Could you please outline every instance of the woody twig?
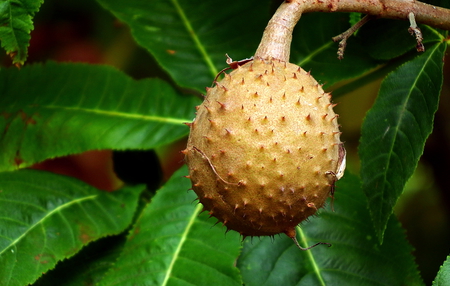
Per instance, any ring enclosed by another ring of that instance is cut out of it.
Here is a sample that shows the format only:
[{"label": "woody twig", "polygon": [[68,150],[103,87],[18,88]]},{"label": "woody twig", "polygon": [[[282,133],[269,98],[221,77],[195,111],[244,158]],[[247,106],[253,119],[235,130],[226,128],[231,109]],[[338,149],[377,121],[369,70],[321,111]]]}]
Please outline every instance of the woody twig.
[{"label": "woody twig", "polygon": [[292,31],[303,13],[320,12],[357,12],[379,18],[387,18],[394,19],[409,20],[411,25],[409,30],[413,33],[417,40],[419,49],[422,41],[420,30],[415,23],[420,23],[441,29],[450,30],[450,9],[435,6],[416,1],[386,0],[323,0],[319,1],[315,0],[286,0],[278,9],[269,23],[264,32],[262,40],[255,54],[255,57],[265,58],[269,57],[288,62],[290,53],[290,46],[292,38]]}]

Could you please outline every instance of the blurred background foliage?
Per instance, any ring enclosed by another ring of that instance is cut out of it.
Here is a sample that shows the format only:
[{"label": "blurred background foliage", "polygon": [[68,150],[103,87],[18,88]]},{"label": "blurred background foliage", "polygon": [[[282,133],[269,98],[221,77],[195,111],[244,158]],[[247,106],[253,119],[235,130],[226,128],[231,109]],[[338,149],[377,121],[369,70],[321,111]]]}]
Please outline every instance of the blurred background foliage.
[{"label": "blurred background foliage", "polygon": [[[159,77],[171,83],[171,79],[158,65],[149,53],[135,43],[127,26],[117,20],[94,0],[46,0],[35,18],[35,27],[32,33],[27,64],[52,60],[60,62],[85,62],[95,64],[107,64],[117,68],[136,79],[152,77]],[[423,156],[415,173],[408,183],[396,207],[396,213],[406,231],[408,239],[416,250],[414,254],[425,283],[430,284],[450,250],[450,190],[448,179],[450,172],[450,116],[450,65],[445,65],[444,84],[439,109],[436,115],[434,130],[427,142]],[[83,180],[96,187],[105,190],[113,190],[119,188],[123,183],[116,175],[113,169],[113,159],[120,160],[124,157],[109,150],[87,152],[83,154],[48,160],[33,167],[76,177]],[[358,89],[334,99],[339,105],[335,108],[340,117],[343,135],[348,154],[347,163],[349,170],[353,173],[358,173],[359,163],[357,152],[362,120],[375,100],[383,75]],[[136,156],[137,160],[129,160],[125,163],[129,172],[120,176],[128,181],[144,182],[155,188],[168,179],[183,163],[183,157],[179,152],[185,147],[185,139],[168,146]],[[11,60],[3,54],[1,59],[3,67],[11,65]],[[279,6],[279,1],[273,1],[272,10]],[[136,170],[146,170],[146,173],[136,175]],[[130,177],[130,173],[138,177]]]}]

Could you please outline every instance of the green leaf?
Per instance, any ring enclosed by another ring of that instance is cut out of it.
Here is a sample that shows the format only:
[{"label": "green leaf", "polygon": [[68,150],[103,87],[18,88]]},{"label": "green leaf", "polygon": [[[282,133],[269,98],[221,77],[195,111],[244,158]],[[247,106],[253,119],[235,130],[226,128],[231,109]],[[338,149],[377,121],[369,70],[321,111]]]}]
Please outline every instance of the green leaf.
[{"label": "green leaf", "polygon": [[118,0],[98,0],[102,5],[122,21],[128,24],[136,41],[153,55],[161,66],[167,71],[180,86],[195,89],[203,93],[206,86],[211,86],[213,79],[220,70],[227,66],[225,62],[225,52],[236,60],[252,56],[255,52],[269,18],[268,7],[269,1],[254,0],[240,1],[227,1],[177,0],[155,0],[151,1],[131,0],[126,1]]},{"label": "green leaf", "polygon": [[368,113],[363,124],[359,152],[361,160],[361,175],[363,183],[363,189],[366,194],[373,222],[378,237],[382,242],[384,229],[389,218],[406,182],[413,173],[422,154],[425,142],[432,130],[434,115],[437,109],[439,96],[442,84],[443,58],[447,44],[436,44],[428,47],[426,51],[388,75],[382,83],[378,96],[372,108]]},{"label": "green leaf", "polygon": [[22,171],[0,173],[0,266],[0,285],[25,285],[33,282],[46,271],[54,267],[58,261],[74,255],[85,245],[99,238],[122,232],[131,222],[137,205],[137,199],[142,187],[128,188],[111,193],[102,192],[78,180],[46,172],[33,170],[20,170]]},{"label": "green leaf", "polygon": [[199,216],[201,205],[195,203],[195,193],[186,191],[190,186],[189,180],[181,176],[187,173],[188,168],[184,167],[174,174],[169,182],[161,189],[157,193],[143,213],[131,231],[121,256],[112,270],[105,277],[99,285],[241,285],[238,269],[233,266],[240,249],[240,240],[237,233],[231,232],[225,236],[225,229],[217,226],[212,228],[214,221],[207,218],[206,212]]},{"label": "green leaf", "polygon": [[362,18],[362,14],[358,12],[353,12],[349,13],[349,24],[352,26],[358,23]]},{"label": "green leaf", "polygon": [[434,281],[433,282],[432,286],[443,286],[450,285],[450,256],[447,256],[447,258],[443,265],[441,266],[439,271]]},{"label": "green leaf", "polygon": [[93,242],[86,246],[79,252],[76,255],[57,264],[55,269],[49,271],[39,278],[32,286],[41,286],[54,285],[54,281],[58,281],[58,286],[64,286],[95,285],[101,281],[103,276],[114,264],[121,252],[126,239],[126,235],[120,234],[122,235],[105,237]]},{"label": "green leaf", "polygon": [[0,37],[1,45],[12,58],[14,64],[23,65],[27,57],[27,51],[30,39],[30,33],[33,28],[33,24],[32,20],[35,14],[39,9],[44,0],[0,0]]},{"label": "green leaf", "polygon": [[[415,50],[417,43],[415,39],[408,31],[409,25],[409,21],[401,21],[389,19],[378,19],[371,21],[362,27],[358,35],[361,39],[362,44],[365,50],[373,57],[377,59],[388,60],[406,53],[411,50]],[[437,30],[425,25],[419,25],[423,35],[423,43],[438,42],[443,40],[444,38]]]},{"label": "green leaf", "polygon": [[381,63],[372,59],[364,52],[360,43],[353,37],[349,39],[343,61],[337,58],[338,44],[332,41],[332,37],[336,36],[349,28],[348,14],[340,13],[311,13],[302,16],[294,31],[290,61],[300,66],[311,73],[318,81],[324,83],[326,87],[330,86],[336,82],[358,76],[374,68]]},{"label": "green leaf", "polygon": [[366,201],[357,177],[348,173],[337,183],[334,204],[334,212],[328,207],[321,209],[317,217],[312,218],[297,228],[299,241],[304,247],[319,242],[332,243],[331,248],[321,244],[308,251],[300,251],[287,236],[276,237],[273,241],[269,238],[254,239],[245,241],[243,250],[238,262],[238,266],[241,271],[245,286],[282,285],[286,286],[295,285],[313,286],[318,285],[379,286],[396,285],[423,285],[413,258],[411,254],[412,248],[406,241],[404,232],[396,219],[392,217],[389,221],[384,244],[380,246],[370,222],[370,215],[366,207]]},{"label": "green leaf", "polygon": [[149,149],[169,143],[187,135],[189,129],[182,123],[191,121],[194,116],[195,106],[198,102],[197,98],[179,95],[164,81],[157,79],[134,80],[117,70],[107,66],[96,66],[84,64],[66,64],[46,63],[48,64],[27,66],[20,70],[13,68],[0,71],[0,149],[2,153],[0,160],[0,171],[24,167],[49,158],[82,152],[94,149]]}]

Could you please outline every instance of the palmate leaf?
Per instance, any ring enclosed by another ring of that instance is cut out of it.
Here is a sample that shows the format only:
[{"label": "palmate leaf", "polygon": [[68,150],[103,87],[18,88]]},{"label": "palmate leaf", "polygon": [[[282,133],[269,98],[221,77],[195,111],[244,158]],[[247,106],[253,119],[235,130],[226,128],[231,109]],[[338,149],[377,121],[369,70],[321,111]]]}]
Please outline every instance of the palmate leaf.
[{"label": "palmate leaf", "polygon": [[412,247],[407,243],[404,232],[397,221],[393,216],[389,221],[384,244],[380,246],[370,222],[370,215],[366,207],[366,201],[360,186],[359,180],[355,175],[347,174],[337,183],[334,204],[334,212],[328,207],[320,210],[319,215],[302,224],[297,230],[299,241],[304,247],[319,242],[332,243],[331,248],[321,244],[308,251],[300,251],[285,234],[272,240],[268,238],[245,240],[244,247],[238,261],[238,266],[241,271],[245,286],[281,285],[288,286],[294,285],[311,286],[321,285],[374,286],[423,285],[411,253]]},{"label": "palmate leaf", "polygon": [[241,248],[240,238],[236,233],[230,232],[225,237],[225,229],[219,226],[213,227],[214,220],[208,218],[206,212],[199,216],[201,205],[195,203],[195,194],[191,191],[186,191],[190,186],[189,180],[181,176],[187,174],[187,168],[184,167],[173,175],[170,181],[157,192],[132,229],[125,245],[121,256],[113,268],[102,280],[101,285],[203,285],[241,285],[238,269],[233,266]]},{"label": "palmate leaf", "polygon": [[133,36],[140,45],[148,50],[180,86],[194,89],[204,92],[206,86],[210,86],[217,73],[226,66],[225,52],[229,54],[233,59],[238,60],[252,56],[255,52],[269,17],[269,1],[265,0],[229,1],[173,0],[155,0],[151,1],[131,0],[126,1],[118,0],[98,0],[102,5],[122,21],[128,24],[131,28]]},{"label": "palmate leaf", "polygon": [[447,258],[443,265],[441,266],[439,271],[434,281],[433,282],[432,286],[443,286],[450,285],[450,256],[447,256]]},{"label": "palmate leaf", "polygon": [[1,45],[12,58],[14,64],[23,65],[27,57],[27,51],[30,39],[30,33],[33,28],[33,24],[32,19],[40,7],[44,0],[18,0],[14,1],[10,0],[2,0],[0,3],[0,37]]},{"label": "palmate leaf", "polygon": [[157,79],[134,80],[112,67],[81,64],[58,64],[50,62],[44,65],[27,66],[20,70],[14,68],[0,70],[0,149],[2,153],[0,160],[0,171],[24,167],[49,158],[82,152],[94,149],[149,149],[169,143],[186,135],[190,131],[183,123],[192,121],[195,111],[195,106],[200,100],[190,96],[181,96],[164,81]]},{"label": "palmate leaf", "polygon": [[427,47],[426,51],[388,75],[382,83],[377,99],[372,108],[368,113],[363,124],[359,152],[361,160],[361,174],[364,192],[368,198],[369,207],[378,238],[382,241],[384,229],[389,218],[406,182],[413,173],[422,154],[425,142],[432,130],[434,115],[437,109],[439,96],[442,84],[443,58],[447,45],[443,42]]},{"label": "palmate leaf", "polygon": [[111,193],[103,192],[75,179],[41,171],[31,170],[19,170],[21,171],[0,173],[0,285],[26,285],[33,282],[46,271],[54,267],[57,262],[75,254],[85,245],[92,241],[105,236],[120,233],[131,223],[142,187],[127,188]]}]

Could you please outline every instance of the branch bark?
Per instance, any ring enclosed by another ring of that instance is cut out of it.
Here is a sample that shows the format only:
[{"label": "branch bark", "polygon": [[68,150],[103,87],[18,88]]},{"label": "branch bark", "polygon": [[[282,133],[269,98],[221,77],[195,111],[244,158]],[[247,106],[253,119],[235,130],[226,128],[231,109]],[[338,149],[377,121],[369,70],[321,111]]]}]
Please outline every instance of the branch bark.
[{"label": "branch bark", "polygon": [[255,57],[264,58],[272,58],[287,62],[289,61],[290,49],[292,38],[292,33],[295,26],[303,13],[318,12],[359,12],[364,14],[382,18],[386,18],[408,20],[411,12],[414,14],[416,22],[424,24],[441,29],[450,30],[450,10],[413,0],[286,0],[277,10],[265,29],[261,42],[255,54]]}]

